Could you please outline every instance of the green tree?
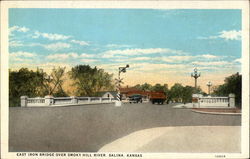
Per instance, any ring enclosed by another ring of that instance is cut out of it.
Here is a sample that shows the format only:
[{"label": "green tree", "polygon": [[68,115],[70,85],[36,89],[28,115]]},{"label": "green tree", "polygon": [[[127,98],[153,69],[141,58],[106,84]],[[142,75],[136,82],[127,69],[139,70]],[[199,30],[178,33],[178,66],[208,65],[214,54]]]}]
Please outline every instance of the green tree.
[{"label": "green tree", "polygon": [[51,73],[48,75],[45,73],[43,73],[43,78],[42,76],[43,84],[43,94],[45,95],[62,96],[66,96],[66,94],[63,89],[62,87],[63,81],[64,83],[63,77],[65,73],[65,67],[59,67],[57,68],[53,68]]},{"label": "green tree", "polygon": [[165,92],[165,94],[168,90],[168,85],[166,84],[162,85],[160,84],[156,84],[152,87],[152,91],[161,92]]},{"label": "green tree", "polygon": [[177,83],[175,83],[171,88],[167,95],[168,96],[168,100],[174,100],[174,101],[179,99],[182,98],[183,94],[183,90],[184,88],[181,84]]},{"label": "green tree", "polygon": [[74,85],[77,87],[77,91],[78,95],[83,96],[92,96],[96,95],[99,91],[104,90],[113,90],[114,88],[113,80],[112,79],[113,75],[106,72],[105,73],[103,69],[97,69],[96,67],[92,68],[88,65],[77,65],[71,69],[70,75],[73,80],[75,80],[75,81]]},{"label": "green tree", "polygon": [[196,88],[195,88],[191,86],[185,86],[185,87],[178,83],[175,83],[167,93],[168,101],[176,101],[180,99],[181,99],[183,103],[187,103],[192,101],[192,94],[197,93],[199,93],[204,94],[204,93],[201,89],[200,87]]},{"label": "green tree", "polygon": [[152,87],[153,87],[151,84],[145,83],[141,85],[139,84],[138,84],[133,87],[143,91],[152,91]]},{"label": "green tree", "polygon": [[38,97],[38,96],[42,97],[46,95],[61,96],[67,96],[62,87],[63,82],[62,78],[66,68],[62,68],[58,67],[60,68],[54,68],[49,76],[41,69],[36,68],[38,69],[36,71],[30,70],[27,68],[22,68],[17,71],[13,71],[9,70],[9,100],[10,106],[20,106],[20,97],[26,95],[24,96],[33,97]]},{"label": "green tree", "polygon": [[192,102],[192,94],[196,92],[196,89],[194,87],[188,86],[184,86],[186,87],[183,87],[182,97],[183,103],[188,103]]},{"label": "green tree", "polygon": [[151,91],[152,89],[152,85],[147,83],[145,83],[141,85],[141,90],[146,91]]},{"label": "green tree", "polygon": [[240,75],[237,71],[237,73],[225,78],[224,83],[224,84],[214,87],[213,87],[214,89],[213,94],[216,95],[223,96],[227,96],[231,93],[234,93],[236,97],[236,103],[238,107],[241,107],[241,102],[242,92],[241,94],[242,88],[242,75]]},{"label": "green tree", "polygon": [[28,70],[27,68],[21,68],[21,69],[17,71],[13,71],[9,70],[9,105],[12,106],[20,106],[20,97],[25,95],[31,97],[36,97],[40,95],[41,95],[41,90],[43,83],[42,76],[43,78],[43,72],[41,72],[38,68],[37,71]]},{"label": "green tree", "polygon": [[140,90],[141,90],[141,86],[142,85],[138,84],[133,87]]}]

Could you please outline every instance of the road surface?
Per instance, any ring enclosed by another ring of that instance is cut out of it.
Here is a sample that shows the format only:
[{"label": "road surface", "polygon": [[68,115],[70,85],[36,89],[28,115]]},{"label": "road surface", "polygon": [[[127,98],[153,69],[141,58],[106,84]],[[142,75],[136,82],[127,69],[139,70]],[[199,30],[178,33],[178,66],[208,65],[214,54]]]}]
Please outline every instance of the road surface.
[{"label": "road surface", "polygon": [[114,104],[90,105],[63,107],[47,107],[26,108],[14,107],[9,109],[9,151],[13,152],[20,151],[39,151],[56,152],[60,151],[75,152],[95,152],[105,145],[134,132],[144,129],[159,127],[192,126],[241,126],[241,116],[227,115],[214,115],[195,113],[188,109],[172,109],[173,104],[167,105],[153,105],[149,103],[135,104],[128,104],[123,105],[122,107],[115,107]]}]

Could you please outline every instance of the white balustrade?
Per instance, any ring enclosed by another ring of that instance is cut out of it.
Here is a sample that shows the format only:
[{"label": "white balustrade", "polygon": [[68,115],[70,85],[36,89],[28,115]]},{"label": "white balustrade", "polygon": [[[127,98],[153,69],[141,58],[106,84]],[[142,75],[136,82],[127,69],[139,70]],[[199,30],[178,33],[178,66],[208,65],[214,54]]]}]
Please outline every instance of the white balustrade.
[{"label": "white balustrade", "polygon": [[73,102],[72,98],[70,97],[57,97],[55,98],[54,99],[54,103],[55,105],[64,104],[72,104]]},{"label": "white balustrade", "polygon": [[46,96],[43,98],[39,97],[33,98],[29,98],[26,96],[21,96],[21,105],[22,107],[33,106],[62,106],[73,105],[90,104],[107,103],[111,103],[115,101],[115,98],[111,98],[93,97],[77,97],[73,96],[69,97],[60,97]]},{"label": "white balustrade", "polygon": [[199,102],[200,107],[229,107],[229,101],[228,97],[201,97],[198,102]]},{"label": "white balustrade", "polygon": [[76,97],[78,98],[78,102],[79,104],[83,104],[90,103],[90,97]]},{"label": "white balustrade", "polygon": [[235,107],[235,95],[233,94],[229,94],[229,97],[212,97],[210,96],[204,97],[200,94],[193,94],[193,105],[194,107],[203,108],[213,108],[211,107],[220,108],[227,108],[225,107],[231,108]]},{"label": "white balustrade", "polygon": [[36,98],[27,98],[27,106],[32,106],[30,105],[34,106],[38,106],[43,105],[44,107],[45,103],[45,98],[38,97]]}]

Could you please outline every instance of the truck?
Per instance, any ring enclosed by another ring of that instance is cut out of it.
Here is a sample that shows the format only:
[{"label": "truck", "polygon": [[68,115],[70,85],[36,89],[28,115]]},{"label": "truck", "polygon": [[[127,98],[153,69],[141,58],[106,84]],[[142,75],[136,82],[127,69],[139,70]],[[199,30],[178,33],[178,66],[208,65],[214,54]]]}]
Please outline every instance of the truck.
[{"label": "truck", "polygon": [[149,98],[152,103],[153,104],[158,103],[159,104],[163,104],[165,102],[166,98],[166,96],[164,92],[152,92],[151,91],[150,96]]}]

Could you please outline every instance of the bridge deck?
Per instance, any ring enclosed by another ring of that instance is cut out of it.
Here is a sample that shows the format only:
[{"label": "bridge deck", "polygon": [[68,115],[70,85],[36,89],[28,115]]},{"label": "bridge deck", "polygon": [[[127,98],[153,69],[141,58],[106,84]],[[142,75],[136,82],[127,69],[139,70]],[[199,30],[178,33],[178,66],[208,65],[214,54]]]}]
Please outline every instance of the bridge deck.
[{"label": "bridge deck", "polygon": [[119,138],[139,130],[157,127],[180,126],[200,126],[205,125],[239,126],[241,123],[241,117],[228,115],[229,116],[203,114],[195,113],[188,109],[173,109],[171,105],[153,105],[149,103],[135,104],[126,103],[121,107],[115,107],[114,104],[74,106],[66,107],[54,107],[50,108],[46,107],[30,108],[10,108],[9,117],[10,117],[9,126],[9,151],[48,151],[95,152],[99,150],[103,146]]}]

